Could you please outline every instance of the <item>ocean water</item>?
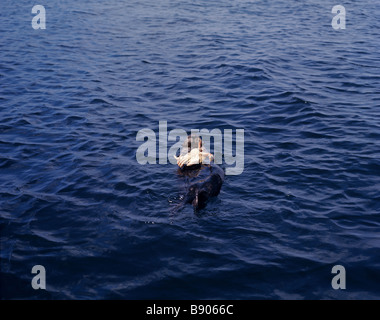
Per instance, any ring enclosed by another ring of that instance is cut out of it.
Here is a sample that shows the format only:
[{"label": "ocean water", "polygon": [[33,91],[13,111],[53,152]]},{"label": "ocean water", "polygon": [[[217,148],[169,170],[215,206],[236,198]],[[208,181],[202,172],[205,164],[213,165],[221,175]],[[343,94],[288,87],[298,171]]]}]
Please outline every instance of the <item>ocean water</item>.
[{"label": "ocean water", "polygon": [[[0,15],[0,205],[1,267],[0,298],[5,299],[380,299],[380,7],[375,1],[275,1],[129,0],[52,1],[41,3],[46,8],[46,30],[33,30],[32,2],[3,0]],[[135,153],[142,142],[136,141],[137,131],[148,127],[158,135],[159,121],[167,121],[168,130],[215,129],[244,129],[244,171],[239,175],[227,175],[221,193],[204,209],[195,213],[189,204],[177,213],[171,209],[183,199],[184,183],[173,164],[138,164]],[[333,30],[331,8],[339,3],[346,8],[346,29]],[[346,290],[334,290],[331,286],[333,265],[342,265],[346,272]],[[32,267],[40,264],[46,269],[46,290],[32,288]]]}]

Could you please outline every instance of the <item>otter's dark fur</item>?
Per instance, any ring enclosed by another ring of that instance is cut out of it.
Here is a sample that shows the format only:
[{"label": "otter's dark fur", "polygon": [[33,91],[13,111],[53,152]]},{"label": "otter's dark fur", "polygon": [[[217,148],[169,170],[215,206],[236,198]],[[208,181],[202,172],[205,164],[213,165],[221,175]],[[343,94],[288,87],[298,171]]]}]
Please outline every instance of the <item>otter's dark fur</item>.
[{"label": "otter's dark fur", "polygon": [[181,174],[185,176],[186,180],[187,188],[187,192],[184,199],[184,203],[192,204],[195,210],[202,209],[204,208],[211,197],[217,196],[220,192],[224,179],[224,171],[218,166],[214,164],[210,164],[208,165],[201,165],[189,167],[185,169],[181,170]]}]

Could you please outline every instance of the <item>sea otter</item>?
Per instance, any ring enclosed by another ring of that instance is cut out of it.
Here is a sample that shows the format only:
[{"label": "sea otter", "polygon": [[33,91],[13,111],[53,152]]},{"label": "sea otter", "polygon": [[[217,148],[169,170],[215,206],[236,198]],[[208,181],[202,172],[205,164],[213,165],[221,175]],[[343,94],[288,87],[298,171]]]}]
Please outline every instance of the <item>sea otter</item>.
[{"label": "sea otter", "polygon": [[186,140],[182,148],[180,156],[176,157],[179,168],[178,173],[186,178],[185,179],[187,192],[184,198],[184,203],[191,203],[196,211],[205,207],[209,199],[218,195],[224,180],[224,170],[214,163],[211,163],[213,159],[213,155],[207,151],[205,147],[202,145],[202,141],[199,136],[190,135]]}]

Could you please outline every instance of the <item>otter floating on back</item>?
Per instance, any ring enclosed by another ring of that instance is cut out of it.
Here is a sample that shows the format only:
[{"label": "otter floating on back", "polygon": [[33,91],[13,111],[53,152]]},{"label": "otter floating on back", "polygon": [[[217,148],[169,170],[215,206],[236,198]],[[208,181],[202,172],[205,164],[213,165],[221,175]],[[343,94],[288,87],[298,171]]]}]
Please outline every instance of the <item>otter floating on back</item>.
[{"label": "otter floating on back", "polygon": [[224,171],[214,163],[211,163],[214,157],[206,149],[202,144],[202,140],[198,136],[190,135],[186,140],[182,148],[180,156],[176,157],[177,163],[180,168],[179,170],[179,174],[184,176],[187,184],[187,192],[184,199],[184,204],[191,203],[196,211],[205,207],[209,199],[218,195],[224,180]]}]

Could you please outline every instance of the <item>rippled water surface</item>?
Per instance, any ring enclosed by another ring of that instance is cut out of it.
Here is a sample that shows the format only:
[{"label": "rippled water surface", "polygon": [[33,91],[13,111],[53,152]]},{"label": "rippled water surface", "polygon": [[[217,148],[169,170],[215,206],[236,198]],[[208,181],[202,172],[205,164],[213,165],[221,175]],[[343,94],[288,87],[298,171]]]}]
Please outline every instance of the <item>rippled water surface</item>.
[{"label": "rippled water surface", "polygon": [[[1,299],[216,299],[380,299],[380,44],[380,10],[377,1],[344,1],[347,17],[345,30],[334,30],[331,25],[333,1],[203,1],[199,0],[171,1],[46,1],[46,30],[33,30],[32,2],[3,0],[0,15],[0,206],[1,246]],[[168,129],[245,129],[243,174],[226,176],[220,195],[196,215],[190,205],[175,214],[172,209],[183,197],[184,185],[174,164],[139,165],[135,153],[142,142],[136,141],[137,131],[147,127],[158,134],[158,121],[167,121]],[[331,268],[338,264],[345,266],[347,290],[333,290]],[[46,270],[47,290],[33,290],[31,268],[42,264]]]}]

